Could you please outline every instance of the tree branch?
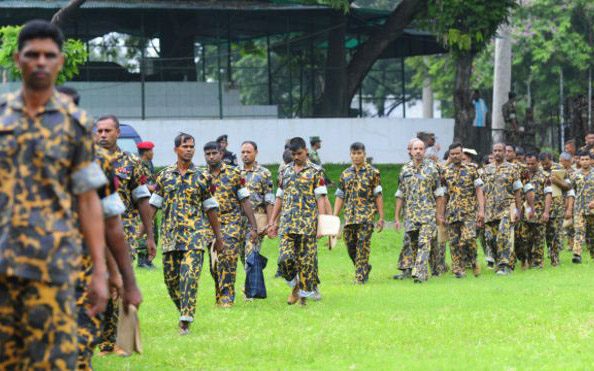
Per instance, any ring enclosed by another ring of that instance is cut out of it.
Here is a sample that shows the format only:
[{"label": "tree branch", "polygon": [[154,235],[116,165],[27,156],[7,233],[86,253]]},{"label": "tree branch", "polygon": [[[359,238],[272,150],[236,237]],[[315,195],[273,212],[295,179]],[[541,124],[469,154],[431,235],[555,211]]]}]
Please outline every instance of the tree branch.
[{"label": "tree branch", "polygon": [[392,12],[381,27],[364,43],[360,46],[354,55],[347,68],[348,82],[347,93],[346,95],[349,102],[355,94],[359,86],[375,62],[381,55],[391,42],[401,35],[403,31],[422,10],[427,8],[428,0],[402,0]]},{"label": "tree branch", "polygon": [[65,23],[65,21],[73,15],[87,0],[71,0],[69,3],[57,11],[53,16],[51,20],[51,23],[61,28]]}]

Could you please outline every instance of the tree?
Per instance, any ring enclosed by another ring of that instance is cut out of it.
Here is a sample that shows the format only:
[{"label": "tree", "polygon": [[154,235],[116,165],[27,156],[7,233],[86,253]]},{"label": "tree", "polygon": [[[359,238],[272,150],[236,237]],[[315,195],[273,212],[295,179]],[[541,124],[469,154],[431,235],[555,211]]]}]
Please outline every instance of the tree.
[{"label": "tree", "polygon": [[499,25],[503,22],[507,22],[510,12],[515,6],[515,0],[503,0],[487,2],[483,0],[433,0],[428,8],[427,17],[430,22],[429,26],[441,39],[444,44],[449,48],[455,63],[455,77],[453,85],[453,101],[455,125],[454,132],[454,137],[464,143],[469,140],[470,126],[474,117],[474,111],[471,99],[471,82],[473,62],[475,58],[488,44],[496,32]]}]

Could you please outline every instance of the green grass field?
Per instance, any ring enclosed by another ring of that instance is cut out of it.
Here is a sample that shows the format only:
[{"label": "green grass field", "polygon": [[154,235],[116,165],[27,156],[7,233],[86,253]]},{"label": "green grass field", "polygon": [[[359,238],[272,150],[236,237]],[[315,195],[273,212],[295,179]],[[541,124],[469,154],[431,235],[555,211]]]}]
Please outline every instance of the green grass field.
[{"label": "green grass field", "polygon": [[[319,257],[322,301],[308,303],[307,307],[287,306],[286,301],[289,289],[282,279],[275,279],[278,240],[266,240],[262,252],[270,259],[266,272],[268,299],[245,303],[239,293],[234,308],[228,310],[215,308],[213,282],[206,266],[201,278],[196,318],[189,336],[180,337],[177,331],[178,315],[167,294],[163,279],[160,257],[155,260],[159,269],[138,271],[138,279],[145,298],[140,313],[145,354],[124,358],[95,358],[94,364],[97,370],[182,369],[489,369],[504,370],[527,369],[590,369],[594,364],[594,296],[593,263],[586,257],[582,265],[571,265],[571,255],[564,250],[561,267],[553,268],[547,263],[544,270],[515,271],[510,277],[498,277],[483,264],[483,273],[477,278],[455,279],[451,274],[431,279],[422,285],[392,280],[403,235],[390,229],[373,237],[371,259],[373,269],[369,283],[363,286],[352,285],[354,270],[341,240],[332,252],[325,247],[325,239],[320,242]],[[397,169],[393,167],[394,176],[383,174],[386,204],[392,203]],[[238,292],[243,287],[244,271],[238,268]],[[336,179],[337,169],[329,169],[331,178]]]}]

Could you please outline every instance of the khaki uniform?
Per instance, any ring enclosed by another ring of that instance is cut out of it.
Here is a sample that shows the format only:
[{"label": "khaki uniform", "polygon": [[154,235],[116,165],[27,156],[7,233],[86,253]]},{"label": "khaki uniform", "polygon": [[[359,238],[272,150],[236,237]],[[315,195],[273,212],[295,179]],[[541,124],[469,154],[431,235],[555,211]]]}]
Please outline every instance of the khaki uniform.
[{"label": "khaki uniform", "polygon": [[73,369],[76,364],[77,350],[74,282],[80,268],[81,256],[81,240],[75,208],[76,196],[98,188],[107,182],[100,168],[93,160],[92,120],[68,99],[55,91],[43,109],[32,118],[25,114],[23,98],[20,93],[6,95],[0,98],[0,356],[0,369]]},{"label": "khaki uniform", "polygon": [[[412,269],[412,275],[416,280],[425,281],[428,277],[428,263],[431,246],[431,241],[435,238],[437,230],[436,221],[436,198],[444,196],[444,190],[441,186],[439,170],[433,161],[425,159],[417,168],[412,160],[403,167],[399,177],[399,187],[395,195],[396,198],[402,198],[404,205],[404,225],[405,233],[410,240],[410,251],[409,256],[403,257],[402,261],[410,264],[399,264],[404,269]],[[412,257],[414,253],[414,264]]]},{"label": "khaki uniform", "polygon": [[458,165],[454,164],[449,164],[444,170],[444,184],[448,198],[445,216],[449,234],[450,244],[450,250],[452,261],[452,269],[454,273],[463,273],[467,264],[475,264],[477,255],[475,239],[476,239],[476,217],[478,200],[476,194],[476,189],[483,186],[483,182],[480,178],[477,170],[475,166],[462,163]]},{"label": "khaki uniform", "polygon": [[379,170],[366,163],[359,169],[351,166],[342,172],[335,196],[344,200],[343,210],[344,220],[344,236],[349,256],[355,267],[355,278],[356,282],[362,283],[367,281],[370,269],[369,261],[371,238],[373,232],[375,216],[377,212],[376,200],[382,193],[381,179]]},{"label": "khaki uniform", "polygon": [[280,199],[282,204],[279,229],[279,234],[281,238],[281,243],[278,261],[280,273],[290,286],[299,288],[299,296],[305,298],[312,297],[317,287],[318,281],[316,268],[317,254],[317,227],[319,210],[317,204],[319,198],[327,195],[327,190],[321,168],[308,160],[300,171],[296,174],[293,163],[288,164],[279,175],[279,186],[276,197]]},{"label": "khaki uniform", "polygon": [[490,164],[484,167],[483,176],[485,199],[485,239],[488,245],[492,247],[495,261],[500,268],[506,267],[511,268],[513,263],[514,243],[514,227],[511,221],[510,207],[515,203],[514,198],[514,193],[522,189],[521,175],[518,167],[508,162],[504,162],[500,165]]},{"label": "khaki uniform", "polygon": [[582,256],[582,246],[585,242],[592,258],[594,258],[594,209],[589,208],[589,203],[594,200],[594,171],[592,169],[586,174],[581,171],[576,171],[573,175],[571,180],[574,192],[570,197],[575,197],[574,212],[574,229],[575,233],[574,238],[573,251],[574,255]]},{"label": "khaki uniform", "polygon": [[[562,195],[558,196],[553,195],[549,221],[546,224],[546,228],[545,237],[549,253],[551,264],[553,266],[559,265],[559,254],[562,249],[563,224],[565,211],[565,194],[568,192],[564,192]],[[556,170],[565,170],[559,163],[553,163],[550,170],[544,170],[549,178],[552,176],[552,172]],[[564,180],[568,185],[572,185],[567,175]]]},{"label": "khaki uniform", "polygon": [[162,210],[161,234],[162,240],[164,279],[170,296],[180,314],[179,321],[193,322],[196,306],[196,298],[199,280],[202,268],[205,250],[209,248],[210,236],[210,227],[203,212],[218,208],[218,204],[211,193],[210,176],[192,164],[182,176],[176,163],[164,169],[158,176],[156,180],[156,189],[149,202],[153,206]]}]

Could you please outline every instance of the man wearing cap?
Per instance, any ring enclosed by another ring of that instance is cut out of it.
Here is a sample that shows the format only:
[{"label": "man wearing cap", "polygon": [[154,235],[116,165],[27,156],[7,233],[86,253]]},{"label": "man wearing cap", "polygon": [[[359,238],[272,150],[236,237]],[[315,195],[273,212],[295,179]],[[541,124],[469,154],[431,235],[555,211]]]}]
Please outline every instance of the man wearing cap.
[{"label": "man wearing cap", "polygon": [[309,159],[312,163],[321,167],[324,174],[324,179],[327,185],[331,185],[332,181],[328,178],[323,168],[321,160],[318,152],[321,148],[321,140],[319,136],[311,136],[310,139],[310,148],[312,148],[308,152]]},{"label": "man wearing cap", "polygon": [[[149,174],[146,185],[149,189],[149,191],[154,192],[155,188],[155,180],[154,167],[152,161],[154,154],[153,148],[155,147],[154,142],[149,141],[138,142],[137,147],[142,166],[144,167],[146,173]],[[137,243],[137,254],[138,258],[137,265],[140,268],[154,268],[153,261],[148,259],[148,254],[146,233],[141,225],[140,234]],[[158,232],[156,226],[153,220],[154,229],[153,227],[153,233],[155,237],[155,242],[157,242],[157,236]]]},{"label": "man wearing cap", "polygon": [[238,164],[237,158],[235,154],[227,150],[228,144],[228,135],[226,134],[222,134],[224,135],[219,136],[216,140],[222,152],[222,162],[223,162],[228,165],[236,167]]}]

